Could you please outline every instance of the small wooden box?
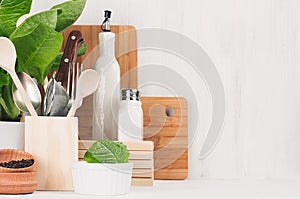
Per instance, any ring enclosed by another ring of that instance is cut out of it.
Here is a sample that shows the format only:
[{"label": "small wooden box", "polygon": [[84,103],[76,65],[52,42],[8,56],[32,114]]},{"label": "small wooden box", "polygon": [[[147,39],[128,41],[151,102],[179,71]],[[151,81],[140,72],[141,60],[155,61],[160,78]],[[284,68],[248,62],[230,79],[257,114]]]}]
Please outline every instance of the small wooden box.
[{"label": "small wooden box", "polygon": [[[133,163],[132,186],[153,186],[154,174],[153,169],[154,171],[154,167],[153,152],[154,146],[153,142],[149,141],[144,141],[142,142],[123,142],[127,147],[130,153],[129,160],[130,163]],[[83,158],[86,151],[95,141],[91,140],[79,140],[79,149],[78,153],[79,157],[79,161],[83,161]]]}]

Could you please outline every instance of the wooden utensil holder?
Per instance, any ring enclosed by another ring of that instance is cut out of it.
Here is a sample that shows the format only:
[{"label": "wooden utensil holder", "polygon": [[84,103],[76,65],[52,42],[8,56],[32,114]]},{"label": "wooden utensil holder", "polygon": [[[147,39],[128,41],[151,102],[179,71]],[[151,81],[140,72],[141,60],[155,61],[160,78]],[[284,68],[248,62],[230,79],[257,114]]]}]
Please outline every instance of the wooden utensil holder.
[{"label": "wooden utensil holder", "polygon": [[73,190],[72,173],[72,164],[78,161],[78,121],[77,117],[29,117],[25,117],[25,150],[33,155],[37,160],[38,184],[38,190]]}]

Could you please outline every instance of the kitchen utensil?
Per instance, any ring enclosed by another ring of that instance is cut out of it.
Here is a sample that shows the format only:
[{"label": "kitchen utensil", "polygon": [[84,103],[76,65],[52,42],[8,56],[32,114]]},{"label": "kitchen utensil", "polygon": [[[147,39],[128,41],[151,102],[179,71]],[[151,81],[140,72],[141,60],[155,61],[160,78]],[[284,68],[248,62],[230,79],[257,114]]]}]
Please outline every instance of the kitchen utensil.
[{"label": "kitchen utensil", "polygon": [[76,93],[76,97],[68,114],[67,117],[71,117],[75,115],[76,110],[79,108],[80,102],[82,99],[96,91],[97,88],[100,80],[100,78],[99,74],[95,71],[91,69],[86,69],[88,70],[83,71],[78,80],[77,85]]},{"label": "kitchen utensil", "polygon": [[[137,40],[136,29],[132,26],[125,25],[117,26],[111,26],[111,31],[115,33],[116,37],[115,54],[120,65],[121,71],[121,88],[137,88],[138,81],[137,80]],[[80,30],[85,37],[85,42],[87,45],[87,47],[85,55],[78,57],[77,62],[84,64],[85,69],[89,68],[93,68],[97,58],[99,57],[99,52],[98,47],[99,43],[98,34],[101,30],[101,25],[74,25],[69,28],[62,33],[64,38],[64,47],[69,34],[73,30]],[[76,113],[76,114],[80,119],[79,127],[80,137],[84,139],[92,139],[92,126],[93,104],[93,96],[88,96],[90,97],[85,98],[83,105]]]},{"label": "kitchen utensil", "polygon": [[46,88],[45,96],[43,105],[42,110],[42,115],[45,116],[49,115],[53,105],[54,96],[55,92],[55,80],[54,78],[55,74],[54,72],[53,76],[49,82],[47,83],[48,85]]},{"label": "kitchen utensil", "polygon": [[79,47],[84,41],[82,34],[79,30],[74,30],[69,33],[69,34],[60,65],[59,69],[55,77],[56,81],[60,82],[67,92],[71,100],[72,98],[72,89],[76,91],[76,82],[74,81],[74,77],[76,77],[77,70],[76,69],[76,65],[78,49]]},{"label": "kitchen utensil", "polygon": [[[53,78],[52,78],[47,88],[44,102],[44,106],[43,115],[50,116],[66,116],[74,100],[76,91],[75,92],[74,83],[72,90],[71,99],[69,99],[69,96],[64,88],[62,87],[60,82],[58,82]],[[74,73],[72,78],[73,82],[77,82],[82,70],[82,65],[80,65],[77,62],[76,67],[78,72]],[[80,107],[82,103],[82,99],[79,104],[79,108]],[[55,76],[55,73],[52,75]],[[73,67],[74,71],[75,67]]]},{"label": "kitchen utensil", "polygon": [[13,81],[21,95],[27,108],[29,112],[32,116],[37,116],[37,114],[33,106],[30,101],[30,99],[27,94],[15,71],[16,52],[15,48],[13,44],[9,39],[4,37],[0,37],[0,47],[1,51],[0,56],[0,66],[9,73]]},{"label": "kitchen utensil", "polygon": [[54,99],[51,111],[50,112],[49,116],[66,116],[69,110],[68,104],[70,100],[66,92],[61,85],[60,82],[56,82],[55,80],[55,92]]},{"label": "kitchen utensil", "polygon": [[55,91],[54,98],[52,106],[50,111],[49,116],[66,116],[68,112],[69,108],[67,107],[68,103],[70,100],[65,90],[61,85],[58,81],[57,83],[54,79]]},{"label": "kitchen utensil", "polygon": [[[76,84],[77,84],[79,77],[81,74],[83,70],[83,64],[77,63],[77,68],[76,77],[76,81],[75,79]],[[76,96],[76,90],[74,87],[72,90],[73,92],[72,97],[72,101],[74,101]],[[81,100],[79,104],[79,107],[83,106],[82,105],[83,100]]]},{"label": "kitchen utensil", "polygon": [[[40,106],[41,104],[41,95],[37,84],[30,76],[23,72],[18,72],[17,75],[24,88],[30,99],[31,103],[33,106],[36,111]],[[18,109],[24,112],[28,112],[27,106],[24,103],[24,101],[20,92],[17,88],[16,89],[15,83],[12,87],[13,98],[16,106],[18,107]]]},{"label": "kitchen utensil", "polygon": [[4,150],[0,150],[0,162],[8,162],[14,160],[30,159],[34,159],[34,163],[33,165],[29,167],[16,169],[6,168],[0,167],[0,194],[20,194],[31,193],[35,191],[37,187],[37,174],[36,169],[37,167],[35,158],[30,154],[22,151],[11,149],[2,149]]},{"label": "kitchen utensil", "polygon": [[[82,73],[82,69],[83,65],[81,63],[81,65],[77,62],[75,67],[71,67],[73,68],[72,78],[72,82],[75,82],[72,85],[71,91],[73,92],[71,92],[70,103],[69,101],[70,106],[70,108],[72,104],[75,99],[76,95],[76,87],[79,77],[81,74]],[[82,102],[83,101],[79,102],[82,103]]]},{"label": "kitchen utensil", "polygon": [[78,67],[74,65],[77,57],[78,48],[83,41],[82,35],[80,31],[74,30],[69,34],[66,46],[63,55],[60,67],[57,73],[52,74],[52,78],[46,90],[46,95],[44,102],[43,115],[58,116],[64,116],[67,114],[68,110],[72,105],[75,95],[76,80],[77,80],[79,73],[77,70]]},{"label": "kitchen utensil", "polygon": [[[72,82],[75,82],[72,85],[71,91],[72,91],[70,96],[71,96],[67,106],[68,110],[71,108],[76,96],[76,87],[79,77],[82,72],[82,69],[83,65],[78,63],[76,63],[76,67],[72,67],[73,69],[72,78]],[[80,100],[78,107],[81,107],[82,103],[82,100]]]},{"label": "kitchen utensil", "polygon": [[[153,162],[153,153],[154,145],[152,141],[144,141],[140,142],[122,142],[127,148],[130,153],[129,159],[128,157],[129,162],[133,163],[133,171],[131,183],[132,186],[153,186],[154,175]],[[92,144],[96,141],[90,140],[79,140],[78,142],[79,152],[78,150],[79,161],[83,161],[84,155],[88,148],[92,146]]]},{"label": "kitchen utensil", "polygon": [[68,111],[67,104],[68,106],[69,101],[69,97],[65,89],[63,88],[59,82],[58,82],[53,78],[52,78],[47,88],[44,101],[43,111],[43,115],[46,116],[66,116]]},{"label": "kitchen utensil", "polygon": [[168,97],[143,97],[141,98],[144,117],[144,140],[153,141],[154,143],[154,179],[186,179],[188,175],[188,106],[187,102],[184,98]]}]

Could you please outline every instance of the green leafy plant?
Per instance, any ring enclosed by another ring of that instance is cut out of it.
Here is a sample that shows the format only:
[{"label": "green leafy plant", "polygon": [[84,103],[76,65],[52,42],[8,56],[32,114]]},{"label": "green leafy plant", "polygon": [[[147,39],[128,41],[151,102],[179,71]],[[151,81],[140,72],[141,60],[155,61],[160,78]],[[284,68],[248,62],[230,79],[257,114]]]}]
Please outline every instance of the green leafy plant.
[{"label": "green leafy plant", "polygon": [[[59,66],[60,60],[62,56],[59,52],[62,46],[63,39],[61,32],[73,24],[81,14],[87,0],[69,0],[63,3],[54,6],[50,10],[38,13],[26,19],[23,23],[16,27],[17,20],[22,16],[29,13],[31,9],[32,0],[0,0],[0,36],[9,38],[14,44],[17,52],[16,71],[21,71],[25,72],[36,79],[41,84],[43,83],[45,78],[51,70],[55,69]],[[12,81],[8,74],[4,70],[0,68],[0,120],[17,120],[19,115],[19,111],[14,104],[11,91]],[[84,51],[85,46],[80,52]]]},{"label": "green leafy plant", "polygon": [[108,140],[98,140],[91,146],[85,154],[84,156],[84,160],[89,163],[128,163],[128,159],[130,154],[127,149],[126,145],[123,144],[119,142],[116,142]]}]

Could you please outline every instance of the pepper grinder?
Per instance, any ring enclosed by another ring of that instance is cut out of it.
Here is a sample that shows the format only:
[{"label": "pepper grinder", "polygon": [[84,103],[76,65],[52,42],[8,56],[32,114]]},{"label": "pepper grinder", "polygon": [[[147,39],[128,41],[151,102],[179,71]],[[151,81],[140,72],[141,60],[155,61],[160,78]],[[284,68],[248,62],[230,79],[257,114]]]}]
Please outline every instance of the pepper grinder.
[{"label": "pepper grinder", "polygon": [[143,141],[143,113],[141,105],[142,105],[141,101],[140,100],[140,92],[136,89],[132,89],[128,88],[130,89],[122,89],[121,92],[121,98],[119,111],[118,128],[118,140],[121,141],[132,141],[139,142]]}]

